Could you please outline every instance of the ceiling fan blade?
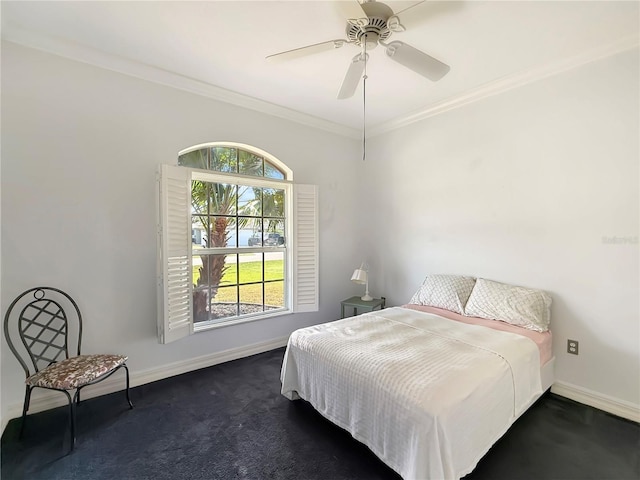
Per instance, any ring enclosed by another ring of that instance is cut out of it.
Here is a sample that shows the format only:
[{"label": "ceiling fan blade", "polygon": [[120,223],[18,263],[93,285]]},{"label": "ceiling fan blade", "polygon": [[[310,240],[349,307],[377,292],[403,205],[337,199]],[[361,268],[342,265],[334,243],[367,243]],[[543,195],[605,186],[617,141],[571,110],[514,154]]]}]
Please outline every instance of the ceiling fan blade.
[{"label": "ceiling fan blade", "polygon": [[412,5],[397,12],[387,19],[387,28],[392,32],[397,33],[404,32],[406,29],[404,25],[401,22],[399,15],[425,2],[427,0],[420,0]]},{"label": "ceiling fan blade", "polygon": [[354,25],[363,26],[367,24],[367,15],[363,8],[361,3],[357,0],[351,0],[344,2],[340,2],[340,9],[347,18],[347,22]]},{"label": "ceiling fan blade", "polygon": [[386,48],[386,54],[393,60],[423,76],[433,81],[438,81],[449,72],[450,66],[411,46],[399,41],[391,41],[393,42],[383,44]]},{"label": "ceiling fan blade", "polygon": [[365,69],[366,57],[361,54],[357,54],[352,60],[350,64],[337,97],[339,99],[345,99],[353,96]]},{"label": "ceiling fan blade", "polygon": [[422,0],[418,1],[414,4],[399,11],[394,13],[395,16],[398,16],[403,13],[425,2],[427,0]]},{"label": "ceiling fan blade", "polygon": [[268,60],[290,60],[317,53],[342,47],[345,44],[350,42],[344,39],[337,39],[306,46],[270,55],[265,58]]}]

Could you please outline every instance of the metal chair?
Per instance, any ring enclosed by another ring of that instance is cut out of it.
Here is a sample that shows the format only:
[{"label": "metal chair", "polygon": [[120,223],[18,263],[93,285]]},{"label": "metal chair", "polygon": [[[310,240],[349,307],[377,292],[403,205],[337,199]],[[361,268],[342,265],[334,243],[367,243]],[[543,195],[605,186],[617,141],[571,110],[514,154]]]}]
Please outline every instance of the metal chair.
[{"label": "metal chair", "polygon": [[[69,404],[69,418],[71,438],[70,452],[74,449],[76,441],[75,432],[75,405],[80,404],[80,389],[104,380],[123,367],[126,373],[126,396],[130,409],[134,408],[129,395],[129,372],[126,365],[127,357],[122,355],[104,354],[81,355],[82,325],[82,317],[76,302],[66,293],[56,288],[48,287],[36,287],[25,291],[12,302],[7,311],[4,320],[4,333],[9,347],[20,363],[26,374],[26,387],[20,434],[20,439],[23,433],[32,391],[36,387],[63,392],[67,397]],[[77,337],[77,356],[69,357],[69,334]],[[27,354],[21,355],[12,340],[12,336],[18,336]],[[14,326],[10,327],[10,321],[17,321],[17,333]],[[69,392],[75,390],[73,400]],[[17,313],[12,317],[13,310]],[[28,360],[33,365],[31,369]]]}]

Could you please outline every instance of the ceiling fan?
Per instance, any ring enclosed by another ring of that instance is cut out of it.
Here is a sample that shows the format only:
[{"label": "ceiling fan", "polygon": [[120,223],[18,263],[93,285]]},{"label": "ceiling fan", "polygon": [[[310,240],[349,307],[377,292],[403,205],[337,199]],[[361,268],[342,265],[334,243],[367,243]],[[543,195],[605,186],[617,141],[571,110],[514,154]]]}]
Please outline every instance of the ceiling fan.
[{"label": "ceiling fan", "polygon": [[438,81],[449,72],[450,67],[446,64],[427,54],[403,42],[394,40],[387,43],[392,34],[405,31],[405,27],[400,22],[399,14],[417,6],[426,0],[419,1],[415,4],[396,13],[386,4],[373,0],[365,0],[362,4],[357,0],[353,0],[350,4],[356,3],[358,7],[354,18],[347,19],[346,28],[346,39],[331,40],[286,51],[267,56],[267,60],[287,60],[342,47],[346,44],[354,45],[363,49],[352,59],[338,94],[337,99],[345,99],[353,96],[361,78],[365,72],[366,64],[368,60],[368,52],[381,44],[385,49],[386,55],[391,59],[432,81]]}]

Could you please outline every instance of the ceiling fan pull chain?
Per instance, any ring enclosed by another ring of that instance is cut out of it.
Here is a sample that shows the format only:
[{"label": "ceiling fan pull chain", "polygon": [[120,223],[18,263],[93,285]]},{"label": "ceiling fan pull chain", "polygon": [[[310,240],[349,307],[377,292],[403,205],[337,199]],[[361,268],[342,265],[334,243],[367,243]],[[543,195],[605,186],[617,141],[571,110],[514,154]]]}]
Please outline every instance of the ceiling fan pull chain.
[{"label": "ceiling fan pull chain", "polygon": [[366,41],[362,43],[363,47],[364,66],[363,75],[363,159],[362,157],[363,163],[366,159],[366,91],[367,69],[367,60],[366,45]]},{"label": "ceiling fan pull chain", "polygon": [[366,158],[366,82],[367,78],[366,73],[363,77],[363,162]]}]

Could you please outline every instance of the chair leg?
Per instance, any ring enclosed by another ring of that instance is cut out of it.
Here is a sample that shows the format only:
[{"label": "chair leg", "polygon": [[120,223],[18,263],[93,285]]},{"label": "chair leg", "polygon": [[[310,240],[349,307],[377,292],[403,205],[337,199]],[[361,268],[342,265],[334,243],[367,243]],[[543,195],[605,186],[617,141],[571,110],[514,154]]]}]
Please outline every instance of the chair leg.
[{"label": "chair leg", "polygon": [[[69,406],[69,412],[70,434],[70,446],[69,453],[74,450],[75,445],[76,441],[75,430],[75,410],[74,405],[76,398],[72,399],[68,391],[63,391],[68,398]],[[75,397],[77,397],[78,392],[76,391]]]},{"label": "chair leg", "polygon": [[26,415],[29,408],[32,389],[34,387],[32,387],[28,385],[26,387],[25,396],[22,415],[21,426],[19,434],[19,438],[21,439],[22,438],[26,420]]},{"label": "chair leg", "polygon": [[133,405],[130,399],[130,395],[129,393],[130,387],[129,372],[128,368],[125,363],[121,366],[125,369],[126,375],[126,397],[130,407],[130,409],[133,409]]}]

